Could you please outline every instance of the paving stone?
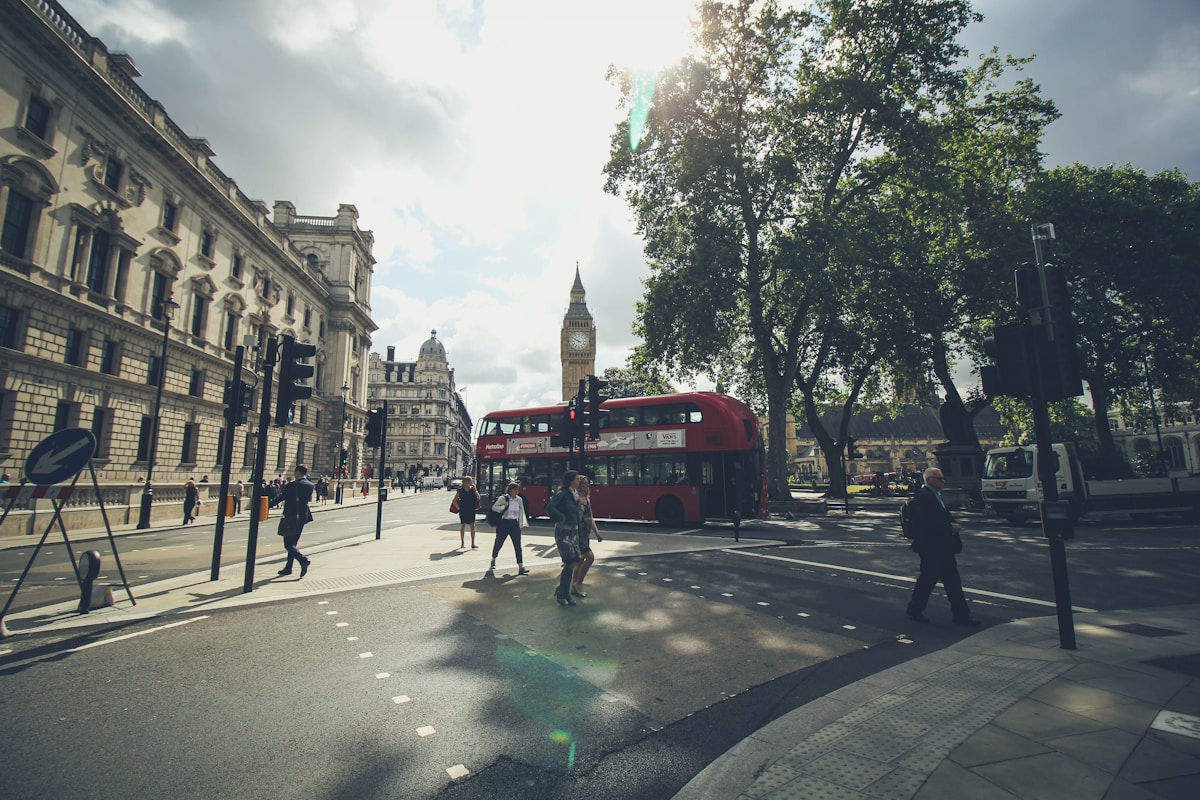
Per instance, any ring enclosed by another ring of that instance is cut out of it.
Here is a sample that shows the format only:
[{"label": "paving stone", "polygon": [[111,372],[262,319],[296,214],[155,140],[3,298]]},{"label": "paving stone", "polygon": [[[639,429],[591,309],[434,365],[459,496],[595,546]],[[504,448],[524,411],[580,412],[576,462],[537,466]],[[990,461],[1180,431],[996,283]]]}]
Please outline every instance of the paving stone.
[{"label": "paving stone", "polygon": [[1179,752],[1148,737],[1142,740],[1131,755],[1119,773],[1121,778],[1134,783],[1142,783],[1190,775],[1200,776],[1200,758]]},{"label": "paving stone", "polygon": [[871,800],[870,796],[858,791],[823,780],[815,776],[807,775],[800,776],[767,795],[763,795],[759,800]]},{"label": "paving stone", "polygon": [[1093,709],[1123,705],[1134,701],[1134,699],[1124,694],[1114,693],[1063,678],[1058,678],[1048,683],[1031,693],[1029,697],[1059,708],[1076,713]]},{"label": "paving stone", "polygon": [[1012,732],[1037,741],[1043,741],[1064,736],[1101,730],[1108,727],[1094,720],[1031,699],[1023,699],[1018,701],[994,720],[996,724]]},{"label": "paving stone", "polygon": [[913,796],[913,800],[992,800],[1022,800],[1015,795],[999,787],[982,777],[956,764],[946,761],[935,770]]},{"label": "paving stone", "polygon": [[1117,778],[1108,788],[1103,800],[1163,800],[1157,795],[1151,793],[1142,787]]},{"label": "paving stone", "polygon": [[1099,772],[1094,768],[1060,753],[1050,753],[975,767],[972,772],[1008,790],[1024,800],[1101,800],[1106,792],[1113,776]]},{"label": "paving stone", "polygon": [[811,775],[836,784],[858,790],[881,778],[893,769],[891,764],[838,749],[835,749],[804,765],[802,771],[806,774]]},{"label": "paving stone", "polygon": [[1088,710],[1079,713],[1080,715],[1112,727],[1139,735],[1144,734],[1160,710],[1159,706],[1137,701],[1122,705]]},{"label": "paving stone", "polygon": [[1200,775],[1191,775],[1140,784],[1139,786],[1152,793],[1156,800],[1194,800],[1200,792]]},{"label": "paving stone", "polygon": [[966,767],[970,767],[1051,752],[1051,748],[994,725],[987,725],[970,737],[951,753],[950,757],[954,762]]},{"label": "paving stone", "polygon": [[1083,762],[1094,766],[1109,774],[1115,775],[1119,773],[1128,758],[1141,741],[1140,736],[1115,728],[1091,733],[1075,735],[1051,740],[1046,743],[1053,748]]},{"label": "paving stone", "polygon": [[777,789],[798,776],[798,772],[776,762],[763,771],[743,793],[747,798],[760,798]]},{"label": "paving stone", "polygon": [[909,800],[925,781],[927,777],[925,773],[920,773],[901,768],[896,768],[878,780],[868,785],[863,790],[866,794],[879,800]]}]

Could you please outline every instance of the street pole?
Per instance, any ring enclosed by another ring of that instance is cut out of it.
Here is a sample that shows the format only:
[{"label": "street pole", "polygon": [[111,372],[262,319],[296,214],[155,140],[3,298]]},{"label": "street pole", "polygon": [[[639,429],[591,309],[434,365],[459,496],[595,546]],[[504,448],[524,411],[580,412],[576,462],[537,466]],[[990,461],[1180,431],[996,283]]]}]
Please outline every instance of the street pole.
[{"label": "street pole", "polygon": [[226,428],[223,434],[223,453],[217,516],[215,524],[213,552],[209,579],[216,582],[219,578],[225,521],[225,512],[228,496],[234,440],[234,432],[241,409],[241,394],[240,389],[242,370],[244,361],[245,347],[238,345],[235,350],[233,374],[229,396],[231,403],[226,409]]},{"label": "street pole", "polygon": [[382,514],[385,454],[387,441],[388,417],[389,410],[386,398],[382,405],[383,425],[379,451],[379,466],[377,480],[377,506],[376,529],[376,540],[381,539]]},{"label": "street pole", "polygon": [[259,511],[261,503],[265,466],[268,431],[271,420],[271,401],[274,368],[278,360],[278,340],[272,336],[268,341],[265,361],[262,365],[262,396],[260,406],[259,425],[252,481],[254,488],[249,525],[243,592],[248,593],[253,590],[253,584],[259,524]]},{"label": "street pole", "polygon": [[161,404],[166,378],[166,363],[171,325],[171,320],[174,310],[180,306],[169,296],[161,302],[161,312],[164,324],[164,331],[159,366],[159,370],[148,453],[147,473],[141,496],[137,529],[149,529],[151,509],[153,500],[152,475],[156,459],[156,453],[159,437]]},{"label": "street pole", "polygon": [[[341,426],[340,447],[337,455],[338,465],[336,469],[336,473],[338,477],[338,483],[336,491],[335,504],[343,504],[343,475],[347,467],[341,464],[342,455],[346,450],[346,437],[345,433],[346,425],[346,417],[347,395],[350,387],[344,383],[342,389],[342,409]],[[346,462],[348,466],[349,461],[347,452]]]}]

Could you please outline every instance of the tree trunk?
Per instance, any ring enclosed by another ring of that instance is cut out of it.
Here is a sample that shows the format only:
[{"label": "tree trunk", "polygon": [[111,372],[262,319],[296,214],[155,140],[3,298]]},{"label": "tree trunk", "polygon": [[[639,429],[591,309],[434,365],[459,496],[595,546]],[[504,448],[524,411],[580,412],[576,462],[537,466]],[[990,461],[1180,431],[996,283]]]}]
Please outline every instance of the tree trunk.
[{"label": "tree trunk", "polygon": [[768,480],[768,496],[770,500],[788,500],[792,497],[788,486],[790,455],[787,449],[787,402],[782,389],[783,381],[779,376],[768,373],[766,377],[768,406],[768,443],[767,458]]},{"label": "tree trunk", "polygon": [[1124,460],[1118,452],[1109,426],[1108,415],[1110,403],[1110,394],[1106,385],[1098,381],[1094,383],[1089,379],[1088,386],[1093,404],[1093,416],[1099,449],[1100,470],[1099,479],[1124,477]]},{"label": "tree trunk", "polygon": [[948,356],[944,341],[936,336],[931,354],[931,359],[934,372],[945,393],[943,406],[938,410],[944,434],[950,444],[970,446],[976,449],[981,449],[978,437],[975,431],[973,414],[969,412],[953,380],[948,360]]}]

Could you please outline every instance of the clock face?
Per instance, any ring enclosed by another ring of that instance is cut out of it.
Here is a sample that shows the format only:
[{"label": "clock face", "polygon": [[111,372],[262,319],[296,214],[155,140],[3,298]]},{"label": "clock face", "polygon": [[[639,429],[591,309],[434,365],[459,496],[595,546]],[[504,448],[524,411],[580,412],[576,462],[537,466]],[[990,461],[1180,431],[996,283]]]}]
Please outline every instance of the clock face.
[{"label": "clock face", "polygon": [[570,335],[569,342],[571,347],[576,350],[583,350],[588,347],[589,339],[587,334],[580,332],[575,332]]}]

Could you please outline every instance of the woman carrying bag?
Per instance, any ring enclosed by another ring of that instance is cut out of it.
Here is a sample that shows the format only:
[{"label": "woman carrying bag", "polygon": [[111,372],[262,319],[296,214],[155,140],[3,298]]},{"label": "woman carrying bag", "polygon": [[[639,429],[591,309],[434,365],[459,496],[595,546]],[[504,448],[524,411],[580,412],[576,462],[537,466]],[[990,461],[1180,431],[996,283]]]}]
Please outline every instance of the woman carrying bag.
[{"label": "woman carrying bag", "polygon": [[530,573],[523,565],[523,554],[521,548],[521,531],[529,524],[523,498],[518,495],[520,484],[513,482],[506,487],[506,493],[498,498],[490,510],[500,515],[496,525],[496,536],[489,571],[495,570],[497,557],[506,539],[511,539],[515,552],[519,575],[526,575]]},{"label": "woman carrying bag", "polygon": [[476,542],[476,512],[482,502],[479,493],[475,488],[473,479],[469,476],[463,478],[461,488],[457,490],[450,508],[451,513],[457,513],[460,520],[460,549],[465,549],[465,528],[470,525],[471,539],[471,549],[478,549]]}]

